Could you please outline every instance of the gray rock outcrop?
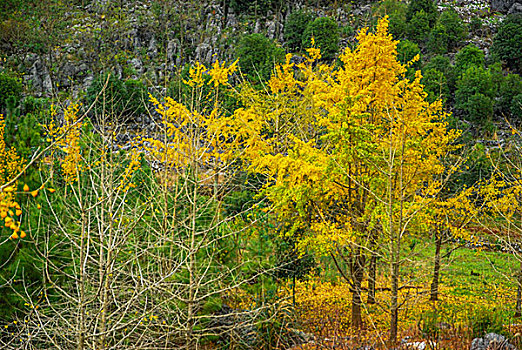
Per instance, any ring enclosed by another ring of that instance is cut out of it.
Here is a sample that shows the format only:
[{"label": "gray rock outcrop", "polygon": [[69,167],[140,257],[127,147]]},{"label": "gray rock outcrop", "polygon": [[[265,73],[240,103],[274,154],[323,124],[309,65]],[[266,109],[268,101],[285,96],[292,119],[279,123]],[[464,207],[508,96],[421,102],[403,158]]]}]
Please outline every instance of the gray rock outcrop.
[{"label": "gray rock outcrop", "polygon": [[491,10],[507,14],[508,13],[522,13],[522,1],[518,0],[491,0]]},{"label": "gray rock outcrop", "polygon": [[49,96],[52,92],[53,87],[51,77],[49,73],[49,70],[43,60],[37,57],[29,70],[28,74],[24,76],[24,80],[30,85],[37,95],[42,96],[42,95]]},{"label": "gray rock outcrop", "polygon": [[471,342],[470,350],[516,350],[515,346],[509,343],[509,340],[504,337],[504,336],[493,333],[488,333],[482,338],[477,338],[473,339],[472,344]]}]

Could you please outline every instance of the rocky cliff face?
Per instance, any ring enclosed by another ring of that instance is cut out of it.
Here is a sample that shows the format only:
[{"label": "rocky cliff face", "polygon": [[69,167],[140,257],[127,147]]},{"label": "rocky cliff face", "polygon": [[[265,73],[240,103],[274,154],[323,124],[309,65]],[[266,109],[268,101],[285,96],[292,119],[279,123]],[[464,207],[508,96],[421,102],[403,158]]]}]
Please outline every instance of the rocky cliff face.
[{"label": "rocky cliff face", "polygon": [[[28,52],[21,57],[12,57],[17,65],[16,70],[22,73],[25,83],[38,95],[51,95],[67,89],[75,97],[84,93],[96,74],[111,71],[119,78],[143,79],[156,88],[165,87],[165,82],[186,63],[196,60],[207,63],[217,59],[230,61],[235,58],[234,48],[240,36],[247,33],[263,33],[271,39],[284,43],[283,31],[286,19],[291,12],[305,7],[321,16],[330,16],[337,20],[340,26],[350,24],[355,27],[369,24],[372,1],[356,1],[349,5],[333,5],[329,2],[323,5],[320,1],[284,1],[278,8],[269,10],[265,13],[235,13],[225,0],[196,1],[192,0],[175,0],[160,2],[137,0],[131,3],[102,0],[95,0],[87,5],[70,8],[63,19],[66,24],[62,34],[63,40],[43,56]],[[520,0],[490,0],[474,1],[460,0],[455,4],[459,9],[462,17],[488,14],[491,9],[504,13],[520,11]],[[340,47],[347,45],[345,37]],[[441,0],[439,5],[443,7],[446,2]],[[483,46],[488,46],[487,40]]]},{"label": "rocky cliff face", "polygon": [[197,1],[193,0],[156,2],[148,0],[137,0],[125,3],[123,7],[117,6],[115,1],[95,0],[84,6],[71,7],[63,19],[66,26],[61,35],[64,39],[47,53],[38,55],[30,52],[10,59],[16,63],[16,70],[22,74],[25,82],[37,96],[50,96],[66,89],[75,97],[82,95],[98,73],[111,71],[119,78],[143,79],[150,85],[159,87],[182,66],[195,60],[206,63],[219,59],[229,61],[236,58],[234,48],[241,35],[249,33],[263,33],[269,38],[283,43],[284,24],[288,15],[293,11],[306,7],[320,16],[332,16],[342,25],[349,23],[353,16],[368,17],[372,2],[358,2],[357,6],[334,6],[328,5],[307,7],[303,1],[284,2],[277,10],[270,10],[265,13],[236,14],[226,1],[218,0]]}]

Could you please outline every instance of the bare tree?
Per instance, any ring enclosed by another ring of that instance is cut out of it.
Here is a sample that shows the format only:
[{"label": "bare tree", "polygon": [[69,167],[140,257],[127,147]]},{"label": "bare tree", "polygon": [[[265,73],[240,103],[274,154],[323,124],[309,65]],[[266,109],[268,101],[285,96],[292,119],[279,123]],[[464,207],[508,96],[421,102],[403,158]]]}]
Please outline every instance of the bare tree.
[{"label": "bare tree", "polygon": [[[258,340],[255,326],[262,313],[275,317],[278,305],[249,297],[247,290],[251,285],[260,284],[267,272],[266,257],[257,259],[248,237],[262,224],[257,218],[247,219],[249,213],[255,210],[250,205],[231,212],[225,205],[230,194],[241,189],[237,179],[240,169],[234,162],[235,142],[222,136],[227,125],[216,127],[210,120],[219,121],[219,104],[214,104],[212,111],[203,109],[201,89],[193,93],[193,104],[171,119],[181,105],[168,98],[165,103],[157,103],[151,115],[156,121],[155,133],[133,138],[130,151],[119,150],[117,136],[125,131],[125,127],[111,111],[111,101],[98,100],[101,105],[92,119],[94,127],[86,120],[79,122],[74,107],[65,112],[65,125],[49,131],[51,136],[62,137],[52,155],[61,168],[50,167],[41,172],[58,189],[53,197],[45,193],[49,216],[42,213],[35,226],[29,228],[43,265],[41,270],[43,282],[39,295],[32,294],[27,287],[25,297],[30,312],[17,322],[17,332],[11,339],[1,340],[3,348],[54,349],[155,349],[178,348],[194,349],[212,341],[233,347],[240,344],[253,346]],[[153,164],[157,170],[152,171],[147,163]]]}]

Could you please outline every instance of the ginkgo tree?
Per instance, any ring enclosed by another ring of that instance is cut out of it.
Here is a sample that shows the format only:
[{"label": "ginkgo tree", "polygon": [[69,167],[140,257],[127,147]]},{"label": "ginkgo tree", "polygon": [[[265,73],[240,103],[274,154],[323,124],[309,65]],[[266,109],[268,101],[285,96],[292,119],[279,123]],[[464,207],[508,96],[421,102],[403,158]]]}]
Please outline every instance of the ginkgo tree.
[{"label": "ginkgo tree", "polygon": [[394,342],[397,335],[400,304],[399,295],[400,286],[401,244],[410,231],[422,225],[423,214],[444,184],[436,178],[445,170],[441,158],[454,148],[453,143],[459,133],[448,129],[441,102],[427,103],[419,71],[411,81],[405,77],[407,67],[397,60],[396,43],[388,32],[388,20],[381,19],[374,34],[367,29],[362,29],[357,36],[358,45],[352,50],[348,47],[340,57],[341,68],[317,63],[321,53],[316,49],[309,49],[309,58],[296,66],[288,55],[285,64],[277,68],[268,85],[270,91],[245,98],[245,107],[234,112],[237,120],[244,123],[243,131],[247,147],[245,153],[250,162],[251,171],[266,174],[272,178],[264,190],[280,219],[293,222],[293,227],[287,234],[306,231],[299,239],[300,249],[331,256],[341,274],[352,286],[352,327],[362,327],[362,286],[368,258],[378,254],[388,262],[390,267],[390,340]]},{"label": "ginkgo tree", "polygon": [[485,232],[496,238],[498,243],[502,245],[504,251],[511,253],[520,263],[519,271],[512,271],[512,275],[504,276],[509,280],[516,280],[517,292],[515,310],[515,317],[522,317],[522,252],[520,251],[522,228],[522,171],[520,139],[521,131],[510,124],[512,135],[506,138],[506,143],[494,151],[488,150],[487,157],[494,170],[489,179],[482,179],[477,191],[483,206],[479,220]]}]

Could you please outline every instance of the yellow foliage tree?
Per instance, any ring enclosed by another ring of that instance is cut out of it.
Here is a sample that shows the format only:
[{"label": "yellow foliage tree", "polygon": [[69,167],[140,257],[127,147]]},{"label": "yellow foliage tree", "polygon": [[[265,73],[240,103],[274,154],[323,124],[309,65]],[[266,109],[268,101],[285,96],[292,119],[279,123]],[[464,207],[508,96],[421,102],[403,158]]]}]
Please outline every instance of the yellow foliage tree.
[{"label": "yellow foliage tree", "polygon": [[[245,108],[237,110],[235,114],[238,121],[243,121],[243,133],[248,147],[245,153],[250,161],[250,169],[270,176],[273,181],[267,184],[266,193],[279,217],[293,223],[292,235],[299,230],[306,232],[300,239],[300,248],[312,250],[321,255],[330,255],[341,273],[352,285],[352,326],[361,327],[361,288],[367,257],[366,251],[375,249],[377,239],[388,252],[391,284],[390,335],[391,342],[396,340],[399,308],[398,291],[400,287],[401,241],[414,225],[422,225],[421,215],[444,184],[435,179],[445,170],[440,158],[453,149],[452,143],[459,134],[448,129],[441,102],[428,103],[420,81],[422,76],[418,71],[413,80],[405,78],[406,67],[397,60],[396,43],[388,32],[388,20],[384,19],[379,22],[375,34],[364,28],[357,36],[358,46],[353,50],[347,48],[340,57],[343,66],[338,68],[316,63],[321,53],[315,49],[309,49],[309,58],[299,65],[291,64],[290,55],[269,82],[270,91],[266,94],[250,94],[245,100]],[[348,275],[338,263],[338,258],[342,258],[350,270]]]},{"label": "yellow foliage tree", "polygon": [[516,277],[517,293],[515,312],[515,317],[522,317],[522,257],[518,248],[522,231],[521,221],[522,217],[522,164],[520,160],[521,150],[518,144],[520,131],[512,128],[513,139],[506,142],[506,147],[500,147],[496,153],[496,157],[492,157],[488,152],[488,157],[491,161],[495,171],[490,178],[482,182],[479,187],[479,193],[483,199],[484,207],[481,213],[480,222],[488,233],[496,237],[506,250],[514,255],[520,263],[520,269],[512,274]]}]

